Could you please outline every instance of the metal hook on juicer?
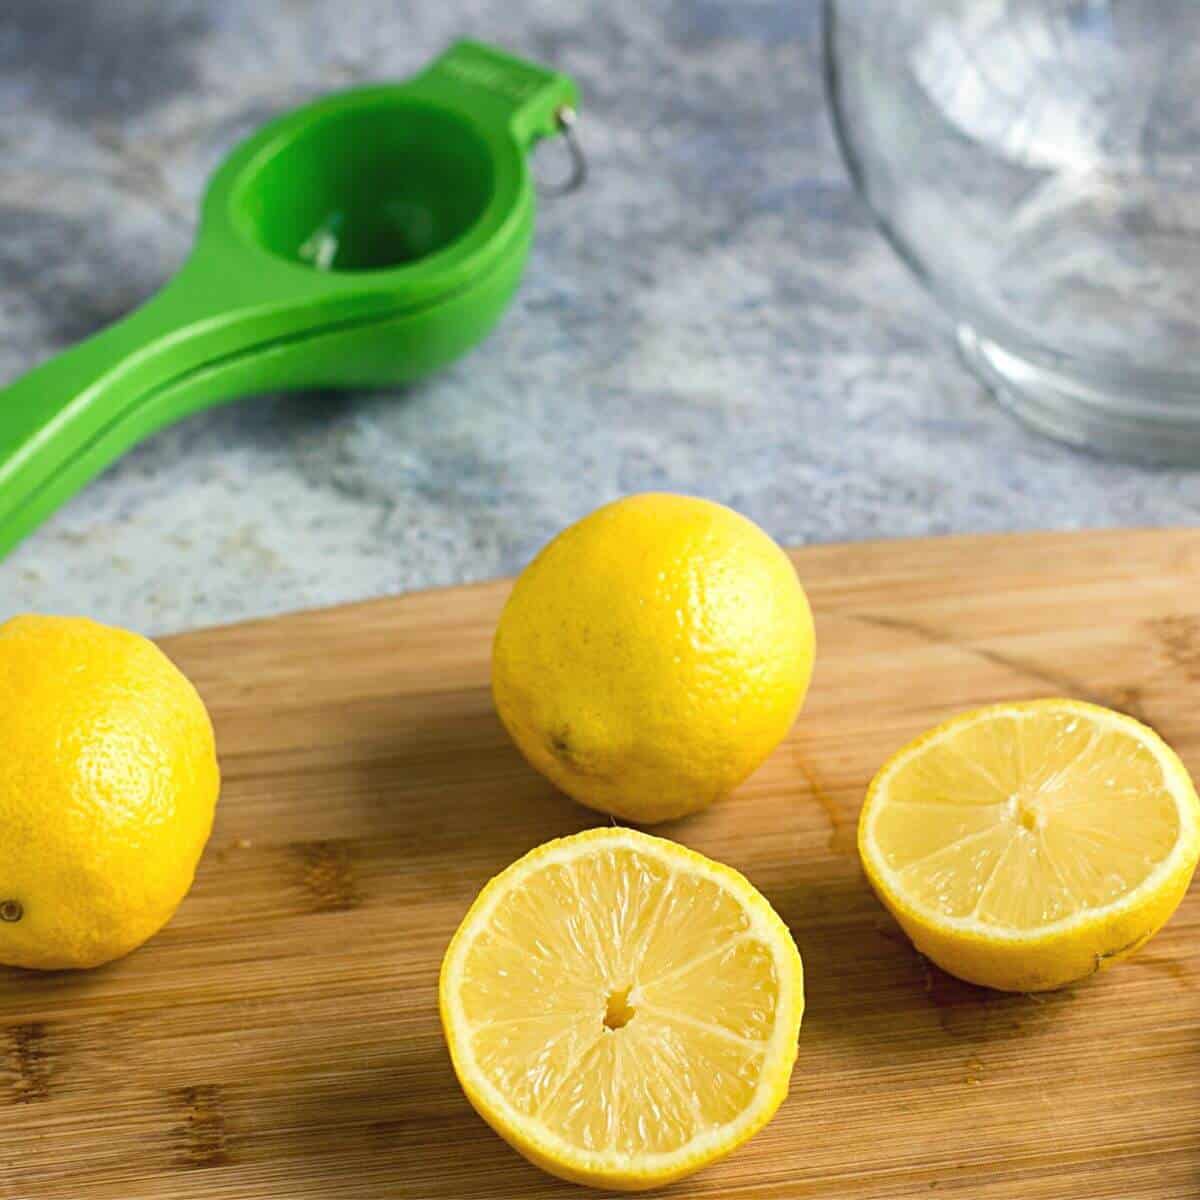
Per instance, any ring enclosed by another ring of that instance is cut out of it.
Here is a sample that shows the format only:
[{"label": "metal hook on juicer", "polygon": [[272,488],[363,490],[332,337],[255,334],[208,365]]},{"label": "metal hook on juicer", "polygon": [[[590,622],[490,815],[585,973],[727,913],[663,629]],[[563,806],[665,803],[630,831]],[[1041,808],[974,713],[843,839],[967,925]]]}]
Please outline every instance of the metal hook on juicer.
[{"label": "metal hook on juicer", "polygon": [[537,186],[540,193],[547,196],[562,196],[578,190],[586,181],[588,173],[588,165],[581,145],[575,131],[577,116],[576,110],[568,105],[563,105],[556,112],[556,123],[570,155],[571,171],[567,178],[559,183],[538,182]]}]

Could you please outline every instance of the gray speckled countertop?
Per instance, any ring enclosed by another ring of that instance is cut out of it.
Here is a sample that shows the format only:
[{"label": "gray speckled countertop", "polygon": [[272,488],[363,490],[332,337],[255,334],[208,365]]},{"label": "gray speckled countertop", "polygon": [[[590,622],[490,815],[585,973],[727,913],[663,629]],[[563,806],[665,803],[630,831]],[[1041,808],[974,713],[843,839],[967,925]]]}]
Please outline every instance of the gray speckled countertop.
[{"label": "gray speckled countertop", "polygon": [[869,224],[844,177],[822,101],[816,0],[617,0],[583,5],[553,0],[159,0],[5,0],[0,16],[0,379],[9,379],[145,299],[183,259],[206,175],[227,148],[271,115],[324,90],[407,74],[461,33],[488,38],[575,74],[586,95],[581,129],[594,170],[585,192],[544,203],[527,277],[513,308],[487,343],[451,370],[415,387],[385,393],[259,397],[197,417],[156,437],[108,471],[0,565],[0,610],[75,611],[154,632],[513,572],[557,529],[608,498],[649,487],[693,491],[736,505],[787,544],[956,531],[1196,522],[1200,475],[1107,464],[1039,439],[991,404],[957,360],[941,320]]}]

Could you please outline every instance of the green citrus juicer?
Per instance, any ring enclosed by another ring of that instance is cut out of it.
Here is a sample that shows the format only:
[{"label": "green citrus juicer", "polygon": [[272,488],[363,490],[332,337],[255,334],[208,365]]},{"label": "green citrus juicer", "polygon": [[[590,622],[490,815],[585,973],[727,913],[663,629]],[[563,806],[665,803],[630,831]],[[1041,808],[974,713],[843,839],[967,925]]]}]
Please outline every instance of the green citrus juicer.
[{"label": "green citrus juicer", "polygon": [[249,393],[298,388],[376,386],[408,381],[447,363],[479,341],[497,320],[519,281],[532,238],[536,194],[526,156],[538,138],[569,130],[578,96],[572,80],[479,43],[459,42],[418,75],[400,84],[364,87],[325,98],[271,123],[231,153],[209,184],[193,253],[175,277],[141,309],[0,390],[0,555],[120,454],[154,431],[203,408]]}]

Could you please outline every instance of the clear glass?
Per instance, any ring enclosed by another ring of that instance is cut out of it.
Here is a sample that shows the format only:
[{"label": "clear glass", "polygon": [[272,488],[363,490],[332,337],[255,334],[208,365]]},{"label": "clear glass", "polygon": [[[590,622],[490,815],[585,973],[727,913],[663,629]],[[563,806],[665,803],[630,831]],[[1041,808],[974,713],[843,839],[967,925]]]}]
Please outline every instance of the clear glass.
[{"label": "clear glass", "polygon": [[1200,2],[1196,0],[825,0],[827,81],[838,134],[849,169],[885,233],[953,318],[963,352],[1000,398],[1043,431],[1102,451],[1153,460],[1200,462]]}]

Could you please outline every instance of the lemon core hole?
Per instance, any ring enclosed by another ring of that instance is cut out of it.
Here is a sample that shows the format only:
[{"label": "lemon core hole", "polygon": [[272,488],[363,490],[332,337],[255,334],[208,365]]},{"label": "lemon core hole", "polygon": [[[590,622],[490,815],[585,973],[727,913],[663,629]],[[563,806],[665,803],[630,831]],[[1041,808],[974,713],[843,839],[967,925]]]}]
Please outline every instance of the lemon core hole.
[{"label": "lemon core hole", "polygon": [[630,987],[611,992],[607,998],[606,1007],[603,1022],[606,1028],[610,1030],[617,1030],[625,1027],[634,1016],[636,1011],[629,1003]]}]

